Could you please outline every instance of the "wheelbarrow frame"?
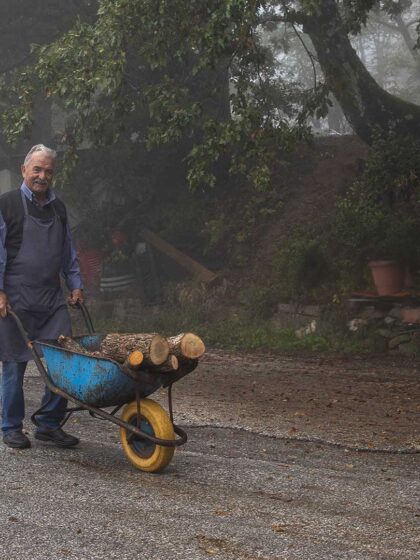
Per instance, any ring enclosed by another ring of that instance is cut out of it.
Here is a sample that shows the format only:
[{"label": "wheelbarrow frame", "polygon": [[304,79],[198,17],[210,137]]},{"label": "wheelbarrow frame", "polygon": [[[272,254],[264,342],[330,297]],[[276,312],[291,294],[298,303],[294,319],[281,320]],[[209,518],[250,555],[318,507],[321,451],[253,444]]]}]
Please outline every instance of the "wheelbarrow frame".
[{"label": "wheelbarrow frame", "polygon": [[[172,399],[172,384],[188,373],[189,371],[176,374],[173,378],[169,378],[162,386],[168,389],[168,402],[169,416],[175,433],[179,438],[172,440],[168,440],[155,437],[143,431],[139,428],[141,421],[141,399],[140,394],[141,384],[140,380],[130,377],[136,385],[137,419],[137,426],[128,423],[115,416],[118,411],[124,406],[124,403],[117,406],[110,412],[106,412],[101,408],[86,403],[76,398],[56,385],[52,382],[43,363],[39,352],[36,346],[36,341],[31,341],[28,336],[19,317],[11,309],[7,312],[13,317],[22,336],[26,344],[30,350],[38,370],[43,380],[50,391],[74,403],[76,407],[66,409],[66,415],[60,426],[64,426],[74,412],[87,410],[92,417],[97,417],[104,420],[107,420],[127,430],[130,435],[128,439],[132,439],[135,436],[146,439],[151,442],[164,447],[177,447],[186,443],[187,439],[187,433],[174,423]],[[94,329],[91,317],[85,305],[79,302],[76,306],[80,309],[89,334],[93,335],[97,334]],[[45,404],[32,414],[31,420],[36,426],[40,426],[37,417],[43,414],[43,410],[48,406],[52,397]],[[121,367],[120,369],[122,375],[127,375]]]}]

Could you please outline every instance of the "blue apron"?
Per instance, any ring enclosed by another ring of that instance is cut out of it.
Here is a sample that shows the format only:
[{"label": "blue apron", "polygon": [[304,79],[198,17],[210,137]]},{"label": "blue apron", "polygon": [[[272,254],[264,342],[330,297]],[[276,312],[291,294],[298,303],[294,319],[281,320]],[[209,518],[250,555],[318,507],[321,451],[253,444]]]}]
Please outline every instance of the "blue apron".
[{"label": "blue apron", "polygon": [[[57,339],[60,334],[71,336],[70,318],[60,284],[60,273],[62,265],[64,238],[64,227],[53,206],[54,216],[49,219],[40,219],[29,215],[26,196],[22,192],[22,199],[25,213],[22,243],[16,258],[5,268],[4,289],[11,307],[21,320],[30,339]],[[32,359],[32,354],[25,344],[12,317],[9,316],[0,320],[0,361],[23,362]]]}]

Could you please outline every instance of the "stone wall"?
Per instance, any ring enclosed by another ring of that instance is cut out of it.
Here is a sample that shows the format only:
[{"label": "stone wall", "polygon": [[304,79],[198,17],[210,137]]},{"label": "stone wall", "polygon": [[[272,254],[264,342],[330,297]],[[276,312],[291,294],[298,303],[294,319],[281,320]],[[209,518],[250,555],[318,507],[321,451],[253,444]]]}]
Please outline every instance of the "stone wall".
[{"label": "stone wall", "polygon": [[318,319],[321,313],[321,305],[303,305],[295,303],[279,303],[277,307],[277,311],[273,319],[273,325],[278,328],[291,329],[297,330],[306,327]]}]

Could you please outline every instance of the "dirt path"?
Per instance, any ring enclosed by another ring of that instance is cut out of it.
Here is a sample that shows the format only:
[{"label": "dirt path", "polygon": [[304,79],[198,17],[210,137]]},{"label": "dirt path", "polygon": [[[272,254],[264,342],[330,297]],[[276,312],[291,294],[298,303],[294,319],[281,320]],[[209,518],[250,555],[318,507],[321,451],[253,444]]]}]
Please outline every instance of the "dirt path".
[{"label": "dirt path", "polygon": [[307,357],[246,355],[212,351],[207,354],[197,370],[179,382],[174,389],[175,409],[178,421],[188,424],[240,428],[260,434],[284,438],[320,440],[354,448],[380,450],[420,451],[420,363],[392,357],[355,357],[319,356]]},{"label": "dirt path", "polygon": [[[108,422],[100,422],[86,414],[74,415],[67,428],[82,439],[79,447],[64,451],[35,441],[28,417],[26,424],[33,443],[31,450],[15,451],[0,445],[0,560],[38,560],[165,559],[270,560],[416,560],[419,548],[419,479],[420,447],[419,443],[420,381],[416,364],[396,359],[321,356],[305,357],[244,355],[210,351],[197,370],[176,385],[174,392],[177,422],[187,427],[189,442],[177,450],[173,461],[161,476],[135,471],[123,456],[117,429]],[[28,416],[39,404],[43,382],[31,372],[25,382]],[[339,446],[302,442],[298,439],[333,442]],[[353,448],[364,448],[372,452],[357,452]]]},{"label": "dirt path", "polygon": [[[174,386],[174,406],[176,422],[187,425],[239,428],[262,435],[283,438],[326,442],[355,449],[400,451],[407,452],[420,451],[420,362],[389,356],[352,356],[314,355],[310,357],[235,353],[211,350],[205,355],[197,369]],[[166,389],[152,396],[165,403]],[[29,370],[29,375],[37,375],[33,364]]]}]

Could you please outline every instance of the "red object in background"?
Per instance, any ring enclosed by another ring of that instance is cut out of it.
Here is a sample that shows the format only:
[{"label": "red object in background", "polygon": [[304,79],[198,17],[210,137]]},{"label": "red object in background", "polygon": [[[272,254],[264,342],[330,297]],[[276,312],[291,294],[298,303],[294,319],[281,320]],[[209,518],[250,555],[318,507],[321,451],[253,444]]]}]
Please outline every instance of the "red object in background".
[{"label": "red object in background", "polygon": [[395,261],[370,261],[368,264],[371,270],[372,276],[377,292],[379,296],[391,296],[400,292],[401,292],[404,287],[405,268],[401,264]]},{"label": "red object in background", "polygon": [[111,242],[113,246],[113,247],[118,248],[122,247],[127,241],[127,236],[125,232],[121,230],[114,230],[112,233],[111,238]]},{"label": "red object in background", "polygon": [[404,307],[402,310],[402,320],[404,323],[415,324],[420,324],[420,307]]},{"label": "red object in background", "polygon": [[102,251],[96,250],[80,250],[78,253],[78,258],[83,282],[86,287],[92,287],[99,286],[102,270],[103,255]]}]

